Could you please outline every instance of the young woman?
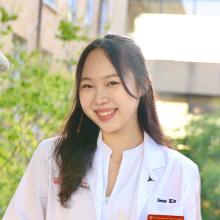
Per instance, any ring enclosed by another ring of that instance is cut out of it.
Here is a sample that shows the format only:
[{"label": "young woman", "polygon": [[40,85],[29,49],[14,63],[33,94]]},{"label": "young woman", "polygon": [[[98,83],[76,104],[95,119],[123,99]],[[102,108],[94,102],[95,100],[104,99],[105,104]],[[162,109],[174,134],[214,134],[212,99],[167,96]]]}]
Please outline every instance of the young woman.
[{"label": "young woman", "polygon": [[138,46],[130,39],[115,35],[107,35],[102,39],[98,39],[90,43],[82,53],[77,66],[75,82],[75,93],[73,109],[60,136],[45,140],[39,145],[32,158],[14,196],[11,201],[3,219],[8,220],[113,220],[155,220],[159,219],[168,220],[200,220],[200,178],[198,168],[196,164],[176,151],[171,149],[162,132],[156,112],[153,88],[147,72],[143,56]]}]

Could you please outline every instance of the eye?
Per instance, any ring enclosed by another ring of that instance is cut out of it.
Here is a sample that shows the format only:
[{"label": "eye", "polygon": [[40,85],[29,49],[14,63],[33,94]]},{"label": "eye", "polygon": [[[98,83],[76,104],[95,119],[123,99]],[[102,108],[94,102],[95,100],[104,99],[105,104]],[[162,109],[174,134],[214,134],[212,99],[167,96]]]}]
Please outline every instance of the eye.
[{"label": "eye", "polygon": [[84,85],[82,85],[81,88],[91,88],[93,86],[86,84]]},{"label": "eye", "polygon": [[109,86],[114,85],[119,84],[119,83],[115,81],[112,81],[110,82],[106,85],[111,85]]}]

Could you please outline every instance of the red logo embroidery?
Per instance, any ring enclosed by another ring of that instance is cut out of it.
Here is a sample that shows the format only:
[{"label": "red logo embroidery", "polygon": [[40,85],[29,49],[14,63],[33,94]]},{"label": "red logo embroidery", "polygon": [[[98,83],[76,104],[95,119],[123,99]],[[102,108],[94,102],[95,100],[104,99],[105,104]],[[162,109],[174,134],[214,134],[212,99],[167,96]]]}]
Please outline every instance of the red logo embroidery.
[{"label": "red logo embroidery", "polygon": [[53,177],[53,183],[57,185],[61,183],[61,181],[59,177]]},{"label": "red logo embroidery", "polygon": [[161,215],[148,215],[148,216],[147,220],[184,220],[184,216],[175,216]]}]

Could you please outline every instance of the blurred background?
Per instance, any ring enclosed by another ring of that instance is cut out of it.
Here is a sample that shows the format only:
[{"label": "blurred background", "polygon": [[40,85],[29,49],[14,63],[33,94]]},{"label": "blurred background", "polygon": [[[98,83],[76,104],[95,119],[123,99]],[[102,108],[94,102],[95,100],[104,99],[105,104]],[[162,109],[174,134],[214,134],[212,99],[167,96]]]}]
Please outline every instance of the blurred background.
[{"label": "blurred background", "polygon": [[160,120],[166,135],[172,140],[174,147],[195,161],[199,166],[202,184],[202,214],[204,220],[220,220],[220,39],[220,0],[31,0],[0,0],[0,51],[5,54],[10,61],[10,70],[0,74],[0,171],[1,175],[0,184],[0,217],[2,216],[32,154],[39,142],[45,138],[57,135],[61,128],[70,108],[73,93],[74,73],[78,57],[83,47],[91,40],[109,33],[115,33],[130,36],[139,45],[146,59],[147,67],[157,95],[157,108]]}]

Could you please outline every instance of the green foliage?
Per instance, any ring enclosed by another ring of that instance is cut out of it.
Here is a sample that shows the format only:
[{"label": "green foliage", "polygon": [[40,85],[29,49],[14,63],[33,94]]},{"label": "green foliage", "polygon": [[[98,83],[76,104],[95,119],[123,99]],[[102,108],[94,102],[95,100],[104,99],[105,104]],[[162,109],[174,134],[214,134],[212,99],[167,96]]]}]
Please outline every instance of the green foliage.
[{"label": "green foliage", "polygon": [[8,12],[7,12],[5,8],[1,6],[0,9],[0,21],[3,23],[5,23],[9,21],[12,21],[17,19],[17,15],[13,14],[11,14]]},{"label": "green foliage", "polygon": [[[77,54],[78,57],[77,51],[81,48],[79,48],[79,43],[88,41],[89,39],[87,35],[83,34],[83,31],[79,25],[74,24],[70,21],[66,19],[62,19],[59,23],[58,28],[58,32],[56,35],[57,38],[61,40],[64,44],[64,50],[66,54],[66,58],[62,60],[64,65],[66,66],[68,71],[72,73],[72,69],[77,63],[76,59],[74,58]],[[77,45],[75,44],[72,43],[77,43]]]},{"label": "green foliage", "polygon": [[0,22],[2,25],[2,26],[0,30],[0,35],[7,35],[12,32],[12,28],[10,24],[8,23],[11,21],[13,21],[17,19],[17,15],[14,14],[10,14],[5,8],[1,6],[0,9]]},{"label": "green foliage", "polygon": [[0,187],[1,191],[0,208],[0,217],[1,217],[16,187],[33,152],[39,142],[44,139],[55,135],[61,126],[69,107],[71,91],[72,91],[73,80],[70,75],[64,73],[60,74],[49,71],[49,67],[43,63],[38,52],[35,52],[29,55],[23,52],[17,61],[11,57],[11,71],[0,75],[0,134],[0,168],[1,172]]},{"label": "green foliage", "polygon": [[62,19],[59,24],[58,29],[58,34],[56,35],[60,40],[68,42],[73,41],[88,41],[89,38],[85,35],[80,33],[81,31],[81,30],[80,26],[76,25],[75,25],[71,22],[67,20]]},{"label": "green foliage", "polygon": [[204,220],[220,220],[220,113],[213,115],[207,115],[195,116],[186,127],[186,135],[183,140],[178,140],[183,143],[191,149],[183,151],[184,155],[185,154],[198,164],[200,170],[202,186],[202,214]]}]

